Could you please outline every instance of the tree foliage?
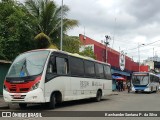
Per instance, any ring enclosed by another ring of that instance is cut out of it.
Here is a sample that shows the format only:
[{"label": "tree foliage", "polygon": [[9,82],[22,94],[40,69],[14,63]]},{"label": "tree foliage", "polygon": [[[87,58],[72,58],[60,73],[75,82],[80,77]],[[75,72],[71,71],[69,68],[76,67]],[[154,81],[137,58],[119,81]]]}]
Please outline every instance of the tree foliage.
[{"label": "tree foliage", "polygon": [[[50,38],[52,42],[59,46],[60,37],[61,21],[61,7],[58,6],[54,1],[48,0],[26,0],[25,5],[31,16],[33,16],[36,22],[35,26],[36,28],[35,34],[43,33]],[[67,14],[69,10],[69,9],[65,4],[63,7],[63,29],[64,33],[68,30],[78,25],[78,21],[76,20],[69,19],[67,18]]]},{"label": "tree foliage", "polygon": [[90,46],[86,47],[85,47],[83,51],[79,53],[81,55],[93,58],[95,59],[96,57],[94,54],[92,47],[88,47]]},{"label": "tree foliage", "polygon": [[36,44],[38,49],[44,48],[48,48],[57,49],[56,45],[55,45],[52,43],[50,38],[46,35],[43,33],[38,34],[35,38],[36,42]]},{"label": "tree foliage", "polygon": [[0,50],[2,55],[0,57],[1,59],[5,59],[12,60],[19,54],[26,51],[31,49],[34,48],[34,44],[32,40],[33,38],[33,34],[34,28],[33,30],[32,26],[34,22],[31,18],[32,17],[28,15],[26,10],[24,6],[23,5],[12,0],[4,0],[0,2],[0,23]]},{"label": "tree foliage", "polygon": [[[25,5],[22,4],[13,0],[1,0],[0,3],[0,55],[0,59],[12,60],[18,55],[23,52],[33,49],[40,48],[57,48],[56,45],[59,46],[60,36],[60,27],[61,11],[60,13],[61,8],[54,1],[48,0],[26,0]],[[64,23],[63,26],[64,34],[70,29],[78,25],[78,21],[70,19],[67,18],[67,14],[69,10],[68,6],[63,5],[63,12],[64,14],[63,19]],[[77,52],[78,50],[79,43],[77,43],[76,50],[74,50],[69,47],[68,48],[64,46],[65,50],[70,51]],[[68,42],[74,43],[75,41],[68,40],[64,41],[64,43],[67,47]]]},{"label": "tree foliage", "polygon": [[79,37],[75,36],[65,36],[63,42],[63,50],[71,53],[77,53],[83,56],[90,57],[94,59],[97,57],[95,56],[92,48],[93,47],[89,47],[89,46],[84,48],[84,50],[80,52],[79,51],[81,47],[82,43],[80,42]]},{"label": "tree foliage", "polygon": [[81,45],[81,43],[79,39],[79,37],[73,36],[65,36],[63,40],[63,50],[71,53],[79,53],[79,49]]}]

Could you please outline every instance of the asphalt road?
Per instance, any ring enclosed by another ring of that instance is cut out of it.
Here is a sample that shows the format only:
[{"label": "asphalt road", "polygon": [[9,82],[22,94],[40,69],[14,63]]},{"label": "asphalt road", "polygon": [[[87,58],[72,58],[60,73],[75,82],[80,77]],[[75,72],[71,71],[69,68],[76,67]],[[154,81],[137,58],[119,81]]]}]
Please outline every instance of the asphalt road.
[{"label": "asphalt road", "polygon": [[[95,102],[92,100],[79,100],[75,101],[65,102],[56,106],[56,109],[52,110],[48,110],[48,109],[41,105],[29,105],[26,109],[32,112],[33,110],[42,111],[50,111],[54,112],[59,111],[160,111],[160,92],[156,93],[149,94],[147,93],[129,93],[129,95],[126,91],[124,92],[114,92],[112,95],[104,97],[101,102]],[[104,119],[109,120],[114,118],[108,117],[99,117],[101,118],[93,117],[80,117],[72,118],[74,117],[69,118],[71,117],[64,118],[66,117],[56,117],[58,118],[53,118],[57,120],[61,120],[80,119],[84,119],[89,120],[87,119],[98,120]],[[5,108],[4,106],[0,108],[1,111],[6,110],[12,110],[21,111],[18,105],[11,105],[11,109],[7,109],[7,107]],[[140,118],[136,118],[136,120],[146,119],[150,120],[155,119],[160,119],[160,118],[154,117],[153,118],[149,117],[142,117]],[[122,118],[115,117],[114,119],[118,120],[123,119],[135,119],[132,117],[120,117]],[[45,118],[46,119],[48,120],[52,120],[54,119],[50,117],[51,118]],[[32,118],[24,118],[27,120],[34,119]],[[10,118],[2,118],[7,120]],[[11,118],[16,120],[17,120],[17,118]],[[23,118],[18,118],[18,119],[22,119]]]}]

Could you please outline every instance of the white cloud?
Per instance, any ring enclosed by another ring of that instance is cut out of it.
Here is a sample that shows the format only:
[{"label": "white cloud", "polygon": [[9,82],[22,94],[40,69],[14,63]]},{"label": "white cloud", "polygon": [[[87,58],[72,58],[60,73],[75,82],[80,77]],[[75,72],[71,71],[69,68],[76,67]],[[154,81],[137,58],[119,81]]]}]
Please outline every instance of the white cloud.
[{"label": "white cloud", "polygon": [[[73,29],[69,31],[68,32],[69,35],[76,35],[83,34],[84,32],[84,25],[85,27],[85,32],[87,36],[96,40],[100,42],[100,41],[105,39],[104,35],[110,35],[113,39],[114,37],[114,46],[113,44],[114,49],[119,50],[119,47],[124,50],[126,50],[130,48],[136,48],[139,42],[140,43],[144,43],[146,44],[151,43],[160,39],[160,33],[159,35],[160,27],[160,9],[159,7],[160,1],[158,0],[106,0],[63,0],[65,4],[69,6],[70,10],[70,11],[68,15],[69,18],[78,20],[80,23],[79,27]],[[141,59],[145,59],[150,56],[153,56],[153,48],[158,53],[160,50],[159,45],[160,47],[160,40],[159,42],[146,46],[140,47]],[[135,49],[131,51],[127,51],[129,56],[133,56],[134,60],[137,61],[138,57],[137,49]],[[58,5],[61,5],[61,0],[55,0],[55,3],[56,1]],[[110,45],[112,47],[113,42],[112,38]],[[25,0],[21,0],[19,1],[23,1]]]},{"label": "white cloud", "polygon": [[135,36],[137,37],[133,38],[133,42],[139,44],[140,45],[141,44],[145,44],[147,39],[146,36]]}]

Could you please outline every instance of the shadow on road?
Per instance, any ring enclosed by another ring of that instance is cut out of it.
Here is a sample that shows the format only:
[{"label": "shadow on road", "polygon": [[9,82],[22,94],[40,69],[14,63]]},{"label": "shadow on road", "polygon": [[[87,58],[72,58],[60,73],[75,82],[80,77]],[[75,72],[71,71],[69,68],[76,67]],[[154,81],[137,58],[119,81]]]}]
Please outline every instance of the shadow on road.
[{"label": "shadow on road", "polygon": [[7,105],[5,106],[0,106],[0,110],[5,110],[9,109],[9,106]]},{"label": "shadow on road", "polygon": [[[66,107],[79,105],[92,104],[98,104],[99,102],[97,102],[94,101],[94,99],[85,99],[81,100],[77,100],[64,102],[57,105],[57,108],[61,108]],[[101,102],[106,101],[110,99],[103,99],[100,101]]]},{"label": "shadow on road", "polygon": [[137,91],[139,92],[129,92],[132,94],[156,94],[159,93],[155,91],[151,92]]},{"label": "shadow on road", "polygon": [[[58,110],[58,108],[62,108],[74,106],[78,105],[93,104],[98,104],[102,102],[110,100],[111,99],[103,99],[99,102],[95,102],[94,99],[82,99],[84,100],[80,100],[68,101],[57,104],[55,110],[54,108],[55,112],[57,107]],[[49,109],[44,105],[46,104],[28,104],[27,108],[24,110],[28,110],[26,111],[31,110],[42,110],[40,111],[47,110],[51,110]],[[10,105],[10,108],[10,109],[9,108],[9,107],[0,107],[0,109],[6,110],[6,109],[10,110],[17,110],[15,111],[19,110],[17,111],[21,110],[19,106],[17,105],[19,104],[12,104],[14,105]]]}]

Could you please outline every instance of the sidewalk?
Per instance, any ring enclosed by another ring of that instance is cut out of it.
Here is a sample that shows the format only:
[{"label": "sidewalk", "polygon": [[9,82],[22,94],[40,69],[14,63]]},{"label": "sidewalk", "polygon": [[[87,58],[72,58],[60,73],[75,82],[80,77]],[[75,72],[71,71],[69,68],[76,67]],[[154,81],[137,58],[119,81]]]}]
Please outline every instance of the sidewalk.
[{"label": "sidewalk", "polygon": [[[127,89],[123,91],[119,91],[115,90],[117,91],[112,91],[112,94],[110,95],[114,95],[125,94],[129,94]],[[132,92],[133,91],[129,92],[132,93]]]},{"label": "sidewalk", "polygon": [[119,92],[117,91],[112,91],[111,95],[118,95]]},{"label": "sidewalk", "polygon": [[4,100],[2,95],[0,95],[0,110],[3,109],[7,109],[8,107],[8,105]]}]

